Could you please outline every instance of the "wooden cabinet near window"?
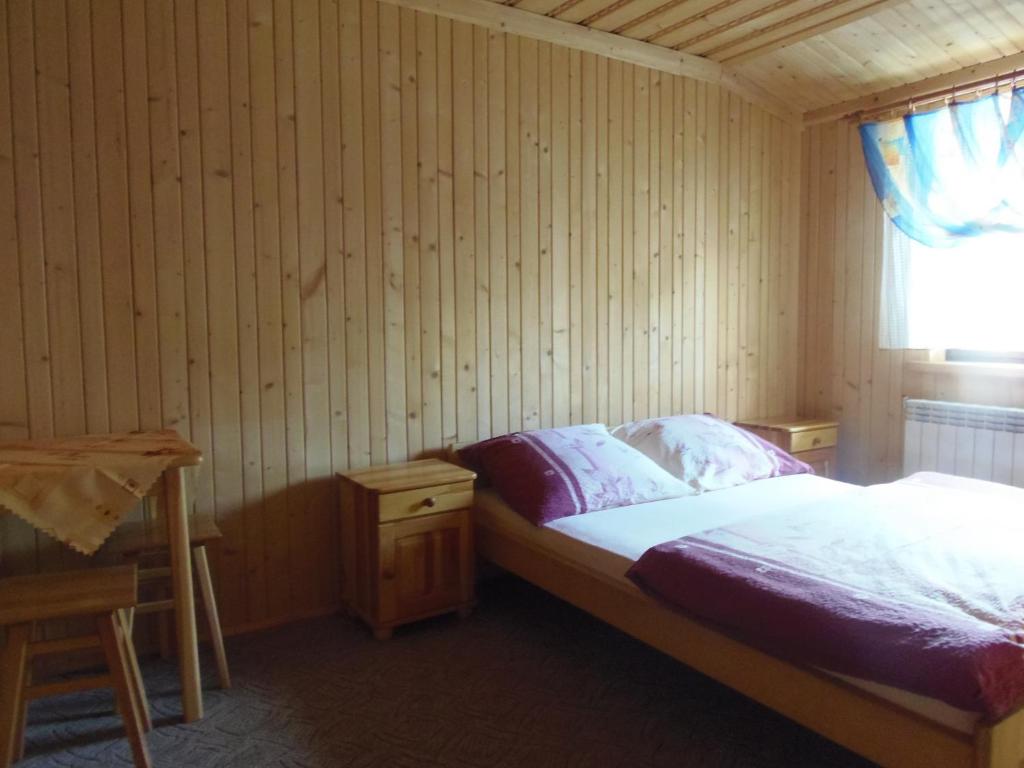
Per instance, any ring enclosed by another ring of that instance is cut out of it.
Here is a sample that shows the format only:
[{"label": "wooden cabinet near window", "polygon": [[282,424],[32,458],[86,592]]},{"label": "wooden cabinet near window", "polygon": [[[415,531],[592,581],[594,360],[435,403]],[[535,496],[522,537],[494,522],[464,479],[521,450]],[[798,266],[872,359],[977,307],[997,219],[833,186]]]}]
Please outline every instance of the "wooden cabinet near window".
[{"label": "wooden cabinet near window", "polygon": [[390,637],[395,626],[450,611],[467,615],[473,604],[474,562],[472,539],[473,472],[443,461],[433,459],[360,469],[339,475],[341,516],[343,599],[348,608],[367,622],[380,640]]},{"label": "wooden cabinet near window", "polygon": [[737,421],[737,425],[758,435],[812,466],[817,474],[831,478],[835,478],[836,464],[836,457],[839,423],[833,420],[792,417],[771,417]]}]

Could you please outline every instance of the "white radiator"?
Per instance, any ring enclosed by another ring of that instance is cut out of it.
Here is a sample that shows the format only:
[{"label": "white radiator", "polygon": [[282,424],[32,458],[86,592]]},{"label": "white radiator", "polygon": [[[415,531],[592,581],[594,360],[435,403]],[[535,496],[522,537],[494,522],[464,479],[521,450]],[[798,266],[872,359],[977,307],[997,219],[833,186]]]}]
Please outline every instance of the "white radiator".
[{"label": "white radiator", "polygon": [[905,424],[904,439],[904,476],[917,471],[927,470],[994,481],[1024,487],[1024,409],[1008,408],[915,399],[904,399]]}]

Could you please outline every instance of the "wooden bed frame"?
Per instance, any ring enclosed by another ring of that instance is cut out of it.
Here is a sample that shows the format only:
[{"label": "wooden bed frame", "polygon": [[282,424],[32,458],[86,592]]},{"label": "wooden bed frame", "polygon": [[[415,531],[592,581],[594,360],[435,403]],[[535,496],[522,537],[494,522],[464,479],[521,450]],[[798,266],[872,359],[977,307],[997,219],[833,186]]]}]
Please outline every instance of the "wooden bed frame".
[{"label": "wooden bed frame", "polygon": [[897,768],[1024,768],[1024,709],[996,723],[979,723],[972,735],[953,730],[822,672],[788,663],[724,635],[659,604],[632,585],[618,581],[562,557],[527,538],[490,528],[476,515],[476,549],[484,558],[578,607],[672,657],[839,744],[882,765]]}]

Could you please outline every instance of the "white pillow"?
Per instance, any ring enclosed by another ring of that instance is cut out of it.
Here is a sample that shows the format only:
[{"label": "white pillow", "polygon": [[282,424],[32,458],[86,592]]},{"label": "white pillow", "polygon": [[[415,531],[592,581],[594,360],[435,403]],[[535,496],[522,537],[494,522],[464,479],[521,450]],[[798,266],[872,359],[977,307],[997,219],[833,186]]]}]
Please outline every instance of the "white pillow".
[{"label": "white pillow", "polygon": [[813,471],[808,465],[761,438],[736,426],[709,415],[682,415],[631,422],[611,430],[612,435],[641,452],[675,477],[685,482],[698,493],[727,488],[765,478]]}]

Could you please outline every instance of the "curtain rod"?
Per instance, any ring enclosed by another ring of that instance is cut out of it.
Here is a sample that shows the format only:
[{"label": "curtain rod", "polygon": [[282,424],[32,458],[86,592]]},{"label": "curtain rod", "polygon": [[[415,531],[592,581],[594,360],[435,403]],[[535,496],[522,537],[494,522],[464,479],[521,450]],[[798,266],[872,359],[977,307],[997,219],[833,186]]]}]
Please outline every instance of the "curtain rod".
[{"label": "curtain rod", "polygon": [[983,91],[997,90],[1003,87],[1015,85],[1018,79],[1024,78],[1024,69],[1017,69],[1008,73],[947,87],[915,97],[860,111],[851,116],[863,122],[869,119],[876,119],[882,115],[892,112],[898,113],[895,117],[911,114],[923,106],[969,94],[973,98],[979,97]]}]

